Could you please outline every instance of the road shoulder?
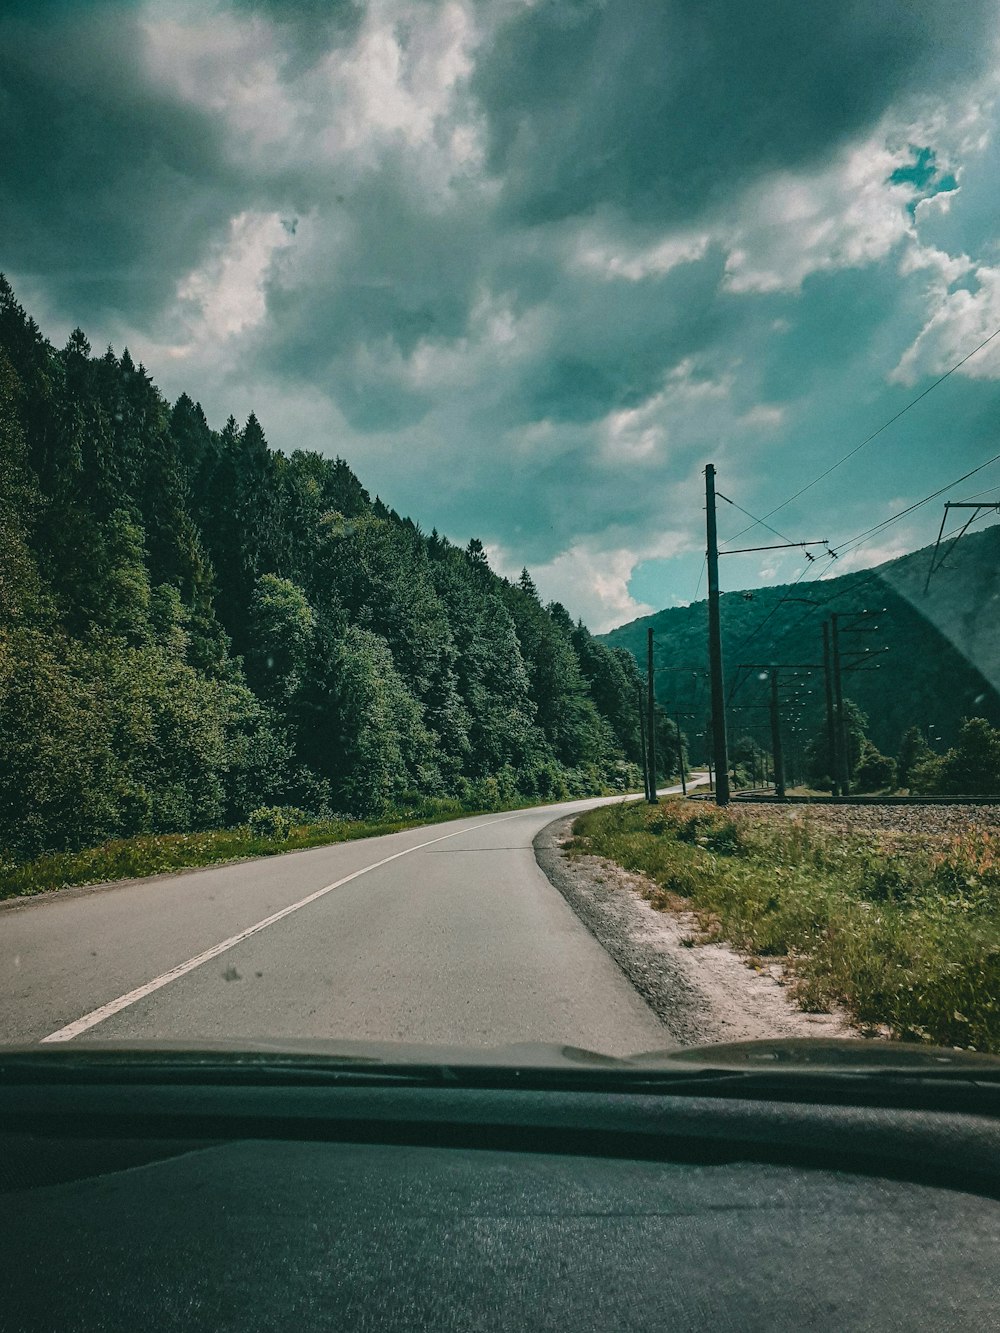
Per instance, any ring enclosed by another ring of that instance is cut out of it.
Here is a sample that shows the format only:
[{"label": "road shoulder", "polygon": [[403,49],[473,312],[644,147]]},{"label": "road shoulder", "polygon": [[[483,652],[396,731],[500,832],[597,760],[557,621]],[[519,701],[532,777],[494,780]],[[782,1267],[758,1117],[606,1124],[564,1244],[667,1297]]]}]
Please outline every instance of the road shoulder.
[{"label": "road shoulder", "polygon": [[842,1014],[804,1014],[790,999],[777,966],[768,971],[753,970],[733,949],[721,944],[691,945],[694,924],[685,914],[656,911],[643,896],[644,877],[626,871],[609,861],[593,856],[566,855],[574,814],[549,823],[534,837],[535,858],[543,872],[681,1045],[779,1037],[858,1037]]}]

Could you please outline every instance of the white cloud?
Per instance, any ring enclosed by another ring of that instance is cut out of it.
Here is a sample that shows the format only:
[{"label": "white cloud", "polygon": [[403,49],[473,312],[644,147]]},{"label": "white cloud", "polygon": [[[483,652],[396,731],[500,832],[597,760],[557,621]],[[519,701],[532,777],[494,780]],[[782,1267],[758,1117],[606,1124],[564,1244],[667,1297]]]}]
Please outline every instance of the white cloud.
[{"label": "white cloud", "polygon": [[741,415],[739,420],[742,425],[754,430],[771,431],[776,430],[783,426],[786,418],[786,409],[779,405],[764,403],[759,403]]},{"label": "white cloud", "polygon": [[569,265],[587,272],[595,272],[607,279],[624,279],[635,283],[651,277],[660,277],[682,264],[695,262],[705,257],[711,238],[710,232],[671,234],[649,243],[629,243],[622,239],[612,239],[589,228],[580,233]]},{"label": "white cloud", "polygon": [[818,272],[860,266],[883,259],[898,244],[916,233],[907,207],[916,193],[910,184],[889,184],[890,173],[910,159],[909,149],[889,149],[882,132],[845,151],[832,165],[812,174],[781,173],[769,176],[749,188],[735,214],[744,220],[728,231],[725,286],[736,293],[761,293],[797,290],[808,275]]},{"label": "white cloud", "polygon": [[229,338],[259,324],[266,314],[264,283],[275,253],[292,244],[293,234],[277,213],[255,213],[247,211],[232,218],[228,241],[180,283],[178,294],[179,303],[191,311],[190,323],[192,343]]},{"label": "white cloud", "polygon": [[330,170],[350,171],[343,179],[354,180],[358,171],[375,168],[388,147],[403,146],[414,180],[432,197],[447,191],[457,176],[465,182],[483,166],[480,121],[468,112],[457,121],[456,99],[470,74],[475,46],[481,37],[472,7],[454,1],[431,6],[412,0],[370,0],[354,40],[332,46],[314,61],[292,62],[278,25],[224,8],[176,1],[172,5],[148,4],[144,16],[145,58],[150,77],[181,99],[214,113],[227,130],[230,155],[251,172],[273,174],[299,170],[314,170],[313,189],[323,194],[338,190]]},{"label": "white cloud", "polygon": [[629,592],[628,583],[641,557],[632,549],[598,550],[585,543],[579,543],[560,554],[547,564],[533,568],[532,573],[543,599],[561,601],[574,617],[582,617],[594,633],[602,633],[616,625],[654,611],[653,607],[636,601]]},{"label": "white cloud", "polygon": [[[964,288],[936,294],[935,308],[914,341],[904,353],[889,378],[895,381],[913,385],[922,376],[939,375],[959,361],[1000,327],[1000,267],[979,266],[974,271],[975,291]],[[960,368],[958,373],[976,379],[1000,379],[1000,338],[997,338]]]}]

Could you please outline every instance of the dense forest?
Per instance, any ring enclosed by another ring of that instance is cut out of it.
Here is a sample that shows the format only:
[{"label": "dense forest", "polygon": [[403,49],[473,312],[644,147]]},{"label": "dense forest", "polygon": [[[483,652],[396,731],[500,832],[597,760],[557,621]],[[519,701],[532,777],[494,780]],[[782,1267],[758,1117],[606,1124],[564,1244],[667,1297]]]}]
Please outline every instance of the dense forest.
[{"label": "dense forest", "polygon": [[[771,750],[767,665],[791,664],[781,675],[781,718],[788,758],[802,771],[811,745],[825,730],[822,623],[835,611],[843,617],[844,690],[877,751],[899,759],[905,771],[914,727],[934,753],[943,754],[959,742],[966,719],[977,717],[1000,725],[1000,624],[995,609],[1000,603],[1000,524],[981,532],[964,536],[929,583],[930,548],[917,551],[875,568],[821,581],[724,592],[720,600],[731,748]],[[703,601],[642,617],[601,637],[606,646],[628,649],[639,663],[645,664],[647,628],[654,629],[657,698],[668,712],[679,712],[695,761],[706,760],[709,704],[707,649],[707,603]]]},{"label": "dense forest", "polygon": [[[177,832],[238,824],[262,804],[290,806],[313,816],[378,813],[416,799],[450,798],[477,809],[640,786],[636,664],[628,652],[601,644],[559,604],[543,605],[527,571],[515,583],[492,572],[479,540],[463,549],[371,499],[346,462],[316,452],[271,450],[256,416],[213,430],[199,405],[183,394],[172,406],[127,351],[95,356],[81,330],[56,351],[0,278],[0,809],[0,854],[18,858],[138,833]],[[667,721],[661,718],[661,760],[675,752]]]}]

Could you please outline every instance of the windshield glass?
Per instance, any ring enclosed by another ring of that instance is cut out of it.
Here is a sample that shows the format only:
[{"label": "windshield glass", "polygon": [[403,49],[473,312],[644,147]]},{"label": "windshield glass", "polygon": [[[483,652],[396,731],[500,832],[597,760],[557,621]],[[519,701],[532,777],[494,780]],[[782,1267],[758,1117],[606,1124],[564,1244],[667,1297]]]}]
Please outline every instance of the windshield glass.
[{"label": "windshield glass", "polygon": [[488,1049],[537,1063],[567,1047],[614,1056],[744,1040],[869,1039],[1000,1054],[1000,535],[997,15],[994,0],[869,5],[603,0],[33,0],[0,10],[0,884],[0,1042],[347,1046]]}]

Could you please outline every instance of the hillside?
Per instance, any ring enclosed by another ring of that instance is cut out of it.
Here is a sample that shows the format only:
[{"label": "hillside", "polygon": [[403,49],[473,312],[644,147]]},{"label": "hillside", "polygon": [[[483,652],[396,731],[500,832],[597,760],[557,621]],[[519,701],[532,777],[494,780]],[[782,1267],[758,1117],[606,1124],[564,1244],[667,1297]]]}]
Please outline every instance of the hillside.
[{"label": "hillside", "polygon": [[[876,568],[816,582],[754,588],[750,597],[743,591],[725,592],[720,601],[732,738],[751,733],[764,742],[767,736],[766,685],[755,672],[739,671],[740,664],[822,663],[822,621],[832,613],[885,608],[877,633],[844,638],[845,646],[890,649],[878,659],[878,668],[846,674],[844,691],[869,715],[871,737],[883,752],[896,754],[902,733],[914,723],[930,734],[935,750],[952,744],[964,717],[976,715],[1000,724],[1000,525],[965,535],[923,593],[932,547],[923,548]],[[706,601],[637,619],[601,637],[610,646],[628,649],[644,667],[647,627],[654,628],[658,699],[669,709],[696,714],[681,721],[696,757],[706,754],[702,732],[708,713]],[[798,679],[799,695],[784,709],[788,724],[806,735],[818,727],[824,711],[822,670]]]},{"label": "hillside", "polygon": [[215,430],[187,394],[170,405],[129,353],[94,355],[80,329],[60,351],[47,341],[0,276],[0,854],[0,862],[135,835],[180,832],[239,824],[260,805],[286,805],[312,816],[375,814],[438,800],[473,809],[638,785],[637,675],[629,657],[603,647],[559,605],[543,606],[527,573],[515,584],[491,572],[480,541],[460,549],[372,499],[346,462],[312,452],[273,452],[256,417]]}]

